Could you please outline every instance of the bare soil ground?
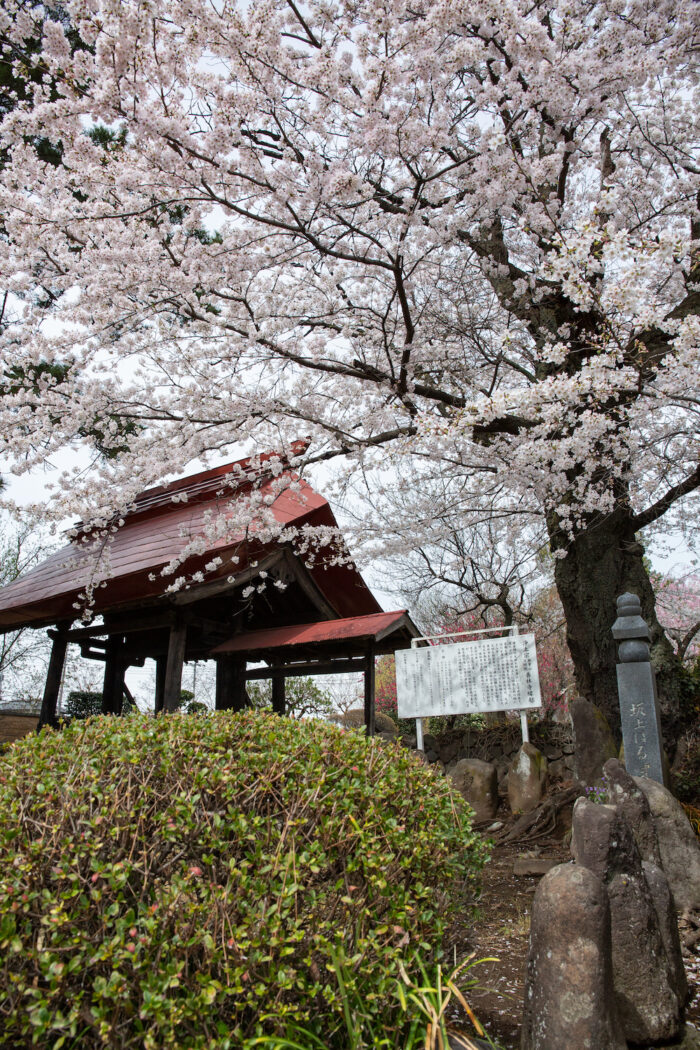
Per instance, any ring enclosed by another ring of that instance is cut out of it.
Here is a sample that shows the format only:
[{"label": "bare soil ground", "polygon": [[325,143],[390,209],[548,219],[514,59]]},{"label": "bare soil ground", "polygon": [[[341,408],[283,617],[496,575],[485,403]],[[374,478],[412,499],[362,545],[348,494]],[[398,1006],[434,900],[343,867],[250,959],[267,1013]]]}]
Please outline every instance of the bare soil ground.
[{"label": "bare soil ground", "polygon": [[[522,856],[565,863],[571,859],[568,848],[559,839],[552,838],[533,843],[494,846],[492,857],[483,874],[477,921],[467,918],[456,921],[450,932],[450,962],[460,963],[474,952],[476,959],[495,957],[498,961],[485,963],[471,972],[480,983],[466,993],[467,1000],[491,1039],[504,1050],[519,1050],[521,1020],[532,901],[541,876],[516,876],[513,871],[515,861]],[[700,955],[695,954],[700,944],[691,951],[683,951],[691,996],[687,1011],[688,1024],[700,1029]],[[470,1029],[456,1013],[453,1020],[456,1028]]]},{"label": "bare soil ground", "polygon": [[2,713],[0,716],[0,743],[13,741],[19,739],[36,730],[38,718],[35,716],[29,716],[20,714]]}]

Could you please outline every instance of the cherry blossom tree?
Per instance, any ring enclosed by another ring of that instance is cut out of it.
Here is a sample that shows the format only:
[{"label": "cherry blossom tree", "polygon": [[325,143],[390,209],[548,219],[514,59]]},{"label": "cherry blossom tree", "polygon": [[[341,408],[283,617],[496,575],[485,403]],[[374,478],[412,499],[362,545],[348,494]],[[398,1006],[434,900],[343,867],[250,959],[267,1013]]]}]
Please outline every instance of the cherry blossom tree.
[{"label": "cherry blossom tree", "polygon": [[[544,534],[551,552],[579,689],[618,723],[612,626],[615,596],[628,589],[639,593],[652,631],[665,723],[671,731],[677,717],[677,659],[658,623],[641,537],[665,519],[681,527],[699,486],[698,439],[698,86],[696,72],[699,6],[691,0],[373,0],[219,0],[68,0],[62,22],[31,0],[5,0],[0,32],[18,71],[37,35],[43,42],[25,98],[7,112],[2,125],[4,225],[0,265],[8,296],[0,352],[15,379],[2,387],[0,430],[8,470],[33,470],[67,447],[92,450],[56,491],[55,512],[104,523],[127,507],[138,489],[196,459],[229,454],[236,443],[287,450],[296,437],[309,440],[298,469],[331,462],[338,495],[349,478],[363,478],[378,509],[389,490],[403,492],[410,517],[385,521],[386,546],[419,543],[433,520],[465,531],[501,521],[505,543]],[[39,136],[54,144],[61,163],[45,163],[33,147]]]},{"label": "cherry blossom tree", "polygon": [[652,580],[655,586],[660,620],[672,642],[679,658],[688,666],[696,665],[700,657],[700,577],[696,573],[690,572],[683,576],[652,574]]}]

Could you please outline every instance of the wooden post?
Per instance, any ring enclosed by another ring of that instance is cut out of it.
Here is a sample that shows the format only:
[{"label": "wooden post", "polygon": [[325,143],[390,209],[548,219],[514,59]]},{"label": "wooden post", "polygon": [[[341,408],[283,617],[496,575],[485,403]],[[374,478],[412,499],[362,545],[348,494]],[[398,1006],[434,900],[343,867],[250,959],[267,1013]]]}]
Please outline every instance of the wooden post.
[{"label": "wooden post", "polygon": [[155,714],[162,713],[164,704],[164,695],[166,667],[167,660],[166,656],[157,656],[156,661],[155,698],[154,705],[154,710]]},{"label": "wooden post", "polygon": [[180,707],[182,674],[185,653],[187,628],[185,624],[178,624],[171,627],[169,641],[165,675],[163,709],[165,713],[172,713]]},{"label": "wooden post", "polygon": [[367,736],[374,736],[376,731],[375,720],[375,666],[374,651],[369,649],[366,656],[364,674],[364,711],[365,731]]},{"label": "wooden post", "polygon": [[246,690],[246,661],[234,656],[221,656],[216,659],[216,681],[215,704],[216,710],[228,710],[241,711],[250,705]]},{"label": "wooden post", "polygon": [[285,691],[285,682],[284,669],[279,667],[273,667],[272,682],[272,704],[273,712],[280,715],[286,714]]},{"label": "wooden post", "polygon": [[67,636],[70,625],[69,623],[58,624],[56,631],[53,635],[53,641],[45,685],[40,715],[37,726],[37,731],[47,725],[54,727],[57,723],[56,710],[61,684],[64,664],[68,641]]},{"label": "wooden post", "polygon": [[126,667],[123,654],[124,640],[122,636],[111,636],[108,641],[106,652],[106,657],[103,688],[102,709],[102,714],[121,714],[124,688],[124,678]]}]

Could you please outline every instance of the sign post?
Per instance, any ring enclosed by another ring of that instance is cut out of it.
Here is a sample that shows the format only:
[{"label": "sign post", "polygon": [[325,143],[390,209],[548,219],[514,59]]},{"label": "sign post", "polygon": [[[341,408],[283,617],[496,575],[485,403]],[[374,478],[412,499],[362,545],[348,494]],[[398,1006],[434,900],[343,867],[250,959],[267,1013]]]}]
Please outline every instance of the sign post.
[{"label": "sign post", "polygon": [[[398,714],[400,718],[416,718],[417,749],[423,750],[423,718],[433,715],[446,715],[495,711],[520,710],[523,741],[529,740],[527,710],[541,707],[541,701],[534,635],[520,635],[516,626],[509,628],[495,628],[414,639],[409,650],[401,650],[396,653],[396,671]],[[418,648],[419,643],[506,630],[512,631],[511,636],[440,645],[430,645]]]}]

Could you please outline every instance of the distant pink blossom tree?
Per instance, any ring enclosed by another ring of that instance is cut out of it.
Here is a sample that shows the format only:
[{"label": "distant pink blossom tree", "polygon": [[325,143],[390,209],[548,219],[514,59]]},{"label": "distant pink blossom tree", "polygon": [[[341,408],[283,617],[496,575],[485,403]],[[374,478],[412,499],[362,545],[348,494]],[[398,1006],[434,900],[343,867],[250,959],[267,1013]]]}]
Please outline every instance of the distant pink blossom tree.
[{"label": "distant pink blossom tree", "polygon": [[700,656],[700,577],[693,572],[685,576],[679,577],[657,574],[653,575],[657,598],[657,605],[660,620],[673,643],[679,658],[687,664],[695,664]]}]

